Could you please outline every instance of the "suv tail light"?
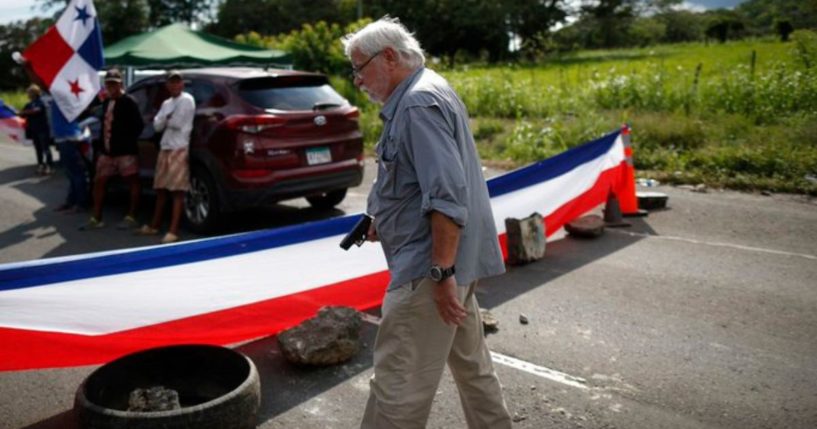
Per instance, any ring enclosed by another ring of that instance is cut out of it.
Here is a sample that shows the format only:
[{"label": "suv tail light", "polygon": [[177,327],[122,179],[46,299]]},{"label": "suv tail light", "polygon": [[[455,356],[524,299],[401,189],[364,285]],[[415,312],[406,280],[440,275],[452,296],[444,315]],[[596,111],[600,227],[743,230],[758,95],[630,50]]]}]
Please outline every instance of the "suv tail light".
[{"label": "suv tail light", "polygon": [[251,134],[258,134],[268,129],[278,127],[284,125],[286,121],[285,119],[274,115],[232,115],[225,119],[224,126],[231,129]]},{"label": "suv tail light", "polygon": [[344,115],[347,119],[355,121],[358,121],[360,116],[360,112],[358,108],[354,106],[351,110]]}]

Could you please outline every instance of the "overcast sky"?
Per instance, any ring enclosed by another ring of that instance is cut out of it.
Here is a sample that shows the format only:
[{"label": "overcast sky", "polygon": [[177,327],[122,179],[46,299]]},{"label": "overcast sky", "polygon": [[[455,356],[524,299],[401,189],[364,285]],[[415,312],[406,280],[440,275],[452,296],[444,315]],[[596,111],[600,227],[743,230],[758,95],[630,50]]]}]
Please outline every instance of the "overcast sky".
[{"label": "overcast sky", "polygon": [[[46,13],[40,10],[39,5],[40,3],[34,0],[0,0],[0,24],[3,24],[19,20],[26,20],[32,17],[49,15],[51,13]],[[712,8],[732,7],[743,2],[745,0],[686,0],[685,2],[690,9],[701,10]]]},{"label": "overcast sky", "polygon": [[694,5],[701,6],[707,9],[722,8],[730,8],[735,6],[743,2],[745,0],[687,0],[686,3],[690,3]]}]

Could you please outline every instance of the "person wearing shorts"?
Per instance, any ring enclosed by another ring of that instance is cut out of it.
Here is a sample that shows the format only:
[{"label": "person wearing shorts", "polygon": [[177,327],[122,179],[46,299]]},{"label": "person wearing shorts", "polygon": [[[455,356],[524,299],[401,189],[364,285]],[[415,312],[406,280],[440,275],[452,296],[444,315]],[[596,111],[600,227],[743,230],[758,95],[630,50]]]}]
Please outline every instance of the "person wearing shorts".
[{"label": "person wearing shorts", "polygon": [[189,178],[190,174],[189,167],[188,149],[195,113],[195,99],[188,93],[183,91],[185,82],[179,71],[172,70],[167,73],[166,86],[171,96],[163,102],[153,122],[154,127],[157,132],[163,131],[154,180],[154,185],[157,195],[153,218],[150,225],[144,225],[138,232],[143,235],[153,235],[158,234],[162,221],[162,217],[168,194],[172,194],[172,211],[169,229],[162,239],[162,243],[171,243],[179,240],[178,230],[183,206],[185,192],[190,189]]},{"label": "person wearing shorts", "polygon": [[98,151],[99,155],[96,164],[96,172],[93,185],[93,213],[88,223],[79,228],[83,230],[104,227],[102,216],[103,206],[108,180],[114,176],[121,176],[129,187],[130,195],[128,212],[122,221],[117,225],[117,229],[128,229],[138,225],[135,217],[140,195],[138,155],[138,138],[144,127],[143,119],[135,100],[123,90],[121,72],[117,69],[111,69],[106,73],[105,86],[108,97],[102,104],[102,136]]}]

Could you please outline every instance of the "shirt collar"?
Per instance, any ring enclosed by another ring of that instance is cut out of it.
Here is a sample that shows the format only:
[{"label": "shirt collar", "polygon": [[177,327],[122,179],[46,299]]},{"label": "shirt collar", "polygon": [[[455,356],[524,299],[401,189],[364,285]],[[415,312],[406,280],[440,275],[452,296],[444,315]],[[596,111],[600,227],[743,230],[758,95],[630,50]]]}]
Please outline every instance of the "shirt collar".
[{"label": "shirt collar", "polygon": [[396,111],[398,105],[404,94],[407,90],[419,77],[425,69],[425,67],[420,67],[416,70],[396,86],[394,90],[381,110],[380,117],[384,122],[392,119]]}]

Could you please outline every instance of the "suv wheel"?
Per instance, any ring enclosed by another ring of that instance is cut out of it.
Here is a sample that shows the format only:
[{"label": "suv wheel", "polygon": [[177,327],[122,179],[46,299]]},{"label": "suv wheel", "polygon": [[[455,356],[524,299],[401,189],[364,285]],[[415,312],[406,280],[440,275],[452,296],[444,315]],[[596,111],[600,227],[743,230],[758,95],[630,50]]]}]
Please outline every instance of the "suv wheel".
[{"label": "suv wheel", "polygon": [[213,180],[204,168],[198,167],[192,169],[190,180],[190,189],[185,197],[184,207],[185,217],[192,230],[198,233],[210,232],[216,225],[220,210],[218,198],[218,193]]},{"label": "suv wheel", "polygon": [[347,188],[336,190],[305,197],[312,207],[319,209],[331,209],[341,202],[345,198],[347,191]]}]

